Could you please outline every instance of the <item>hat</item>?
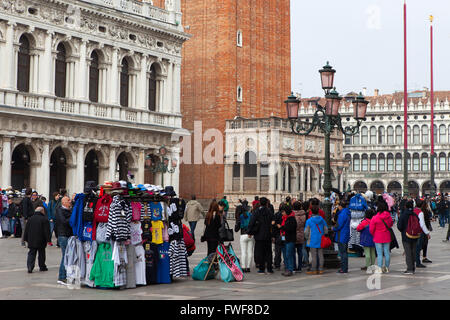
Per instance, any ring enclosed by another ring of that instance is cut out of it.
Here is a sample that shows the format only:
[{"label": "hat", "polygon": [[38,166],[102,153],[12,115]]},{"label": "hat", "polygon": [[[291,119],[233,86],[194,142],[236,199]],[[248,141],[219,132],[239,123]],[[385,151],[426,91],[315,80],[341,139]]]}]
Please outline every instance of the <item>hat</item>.
[{"label": "hat", "polygon": [[176,196],[176,194],[174,190],[173,186],[166,186],[164,190],[164,193],[168,196]]}]

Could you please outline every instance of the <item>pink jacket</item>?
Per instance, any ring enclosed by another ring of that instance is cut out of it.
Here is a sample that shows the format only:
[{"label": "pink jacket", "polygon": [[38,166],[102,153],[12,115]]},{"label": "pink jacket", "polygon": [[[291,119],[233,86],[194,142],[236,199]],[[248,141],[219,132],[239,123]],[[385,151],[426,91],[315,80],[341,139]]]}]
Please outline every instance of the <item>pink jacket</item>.
[{"label": "pink jacket", "polygon": [[372,218],[370,223],[369,230],[373,237],[374,243],[389,243],[391,240],[390,231],[386,227],[383,222],[383,220],[390,229],[393,225],[393,221],[390,213],[386,211],[379,213]]}]

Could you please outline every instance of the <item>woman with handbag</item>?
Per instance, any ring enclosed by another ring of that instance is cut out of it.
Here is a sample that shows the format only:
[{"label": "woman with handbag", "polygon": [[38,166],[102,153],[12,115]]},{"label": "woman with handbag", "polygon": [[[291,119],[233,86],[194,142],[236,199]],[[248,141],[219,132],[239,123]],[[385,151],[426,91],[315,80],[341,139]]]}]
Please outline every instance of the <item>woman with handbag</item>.
[{"label": "woman with handbag", "polygon": [[[390,244],[392,239],[391,234],[391,229],[393,225],[393,221],[387,204],[384,199],[379,199],[377,203],[377,213],[372,219],[370,223],[369,230],[373,237],[377,254],[377,267],[373,273],[388,273],[390,264]],[[385,266],[383,266],[383,253],[385,258]]]},{"label": "woman with handbag", "polygon": [[307,274],[323,274],[324,259],[323,250],[321,246],[322,236],[328,233],[328,229],[326,221],[319,215],[319,209],[317,206],[313,206],[311,209],[312,216],[306,221],[304,234],[307,241],[306,245],[310,248],[312,259],[311,271],[308,271]]},{"label": "woman with handbag", "polygon": [[205,228],[204,233],[202,237],[202,242],[205,241],[207,242],[207,255],[211,254],[216,252],[217,247],[219,243],[219,229],[222,223],[222,216],[217,202],[213,201],[210,205],[208,212],[205,217]]}]

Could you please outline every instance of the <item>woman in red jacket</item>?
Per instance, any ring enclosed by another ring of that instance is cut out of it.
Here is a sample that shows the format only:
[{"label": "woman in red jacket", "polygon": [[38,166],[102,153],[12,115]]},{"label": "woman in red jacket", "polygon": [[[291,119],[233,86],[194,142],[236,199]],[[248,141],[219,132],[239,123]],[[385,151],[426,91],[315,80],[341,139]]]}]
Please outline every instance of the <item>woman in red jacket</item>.
[{"label": "woman in red jacket", "polygon": [[[377,203],[377,213],[372,219],[370,223],[369,229],[374,241],[377,254],[377,260],[378,268],[376,268],[375,273],[388,273],[390,264],[390,247],[391,237],[389,229],[393,226],[393,221],[386,202],[380,199]],[[385,265],[383,268],[383,252],[385,257]]]}]

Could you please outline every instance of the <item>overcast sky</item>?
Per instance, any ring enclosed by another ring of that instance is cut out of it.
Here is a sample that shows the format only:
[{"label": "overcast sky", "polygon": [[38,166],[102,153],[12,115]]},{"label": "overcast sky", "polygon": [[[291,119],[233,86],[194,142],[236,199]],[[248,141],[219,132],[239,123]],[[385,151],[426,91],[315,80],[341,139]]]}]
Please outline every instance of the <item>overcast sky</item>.
[{"label": "overcast sky", "polygon": [[[301,93],[304,98],[323,95],[318,71],[329,61],[336,70],[335,83],[336,89],[342,96],[351,91],[360,92],[363,87],[367,87],[367,95],[373,95],[374,89],[379,89],[381,95],[403,90],[403,0],[291,0],[291,13],[292,91]],[[430,87],[430,29],[429,14],[434,15],[434,90],[450,90],[449,72],[450,67],[450,0],[407,0],[408,62],[408,91]]]}]

